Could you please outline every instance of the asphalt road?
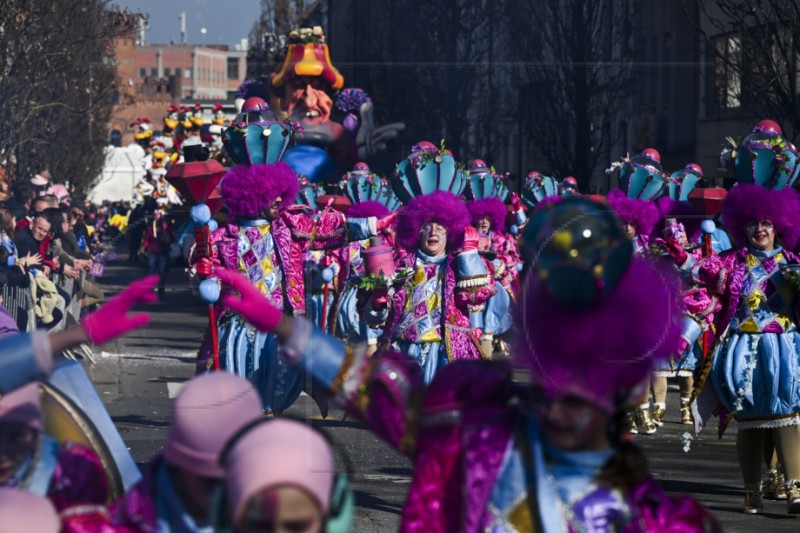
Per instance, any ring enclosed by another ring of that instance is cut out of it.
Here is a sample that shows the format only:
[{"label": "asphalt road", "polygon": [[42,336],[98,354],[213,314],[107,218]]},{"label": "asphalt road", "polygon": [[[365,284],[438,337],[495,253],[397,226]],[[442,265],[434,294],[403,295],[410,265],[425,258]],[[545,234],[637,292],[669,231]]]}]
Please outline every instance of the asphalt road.
[{"label": "asphalt road", "polygon": [[[97,364],[87,368],[134,458],[142,466],[160,449],[167,430],[171,400],[184,382],[194,376],[194,358],[207,320],[205,307],[193,296],[180,268],[173,268],[169,274],[167,291],[161,301],[150,308],[154,318],[149,325],[119,341],[96,349]],[[744,515],[741,511],[743,492],[735,456],[735,426],[731,427],[721,441],[712,431],[693,439],[689,451],[685,452],[683,435],[688,427],[678,424],[678,393],[671,390],[668,396],[667,423],[654,436],[637,436],[637,441],[647,450],[653,475],[669,493],[693,495],[716,515],[727,531],[738,532],[767,531],[774,533],[800,531],[800,517],[785,514],[785,502],[766,501],[764,515]],[[375,437],[357,421],[343,418],[341,411],[333,409],[326,420],[322,420],[319,411],[310,398],[303,396],[287,413],[292,416],[306,419],[329,432],[336,444],[338,468],[350,474],[357,505],[354,532],[395,531],[412,473],[411,463]],[[123,262],[122,257],[108,266],[102,283],[108,293],[114,293],[145,273],[143,265],[136,266]]]}]

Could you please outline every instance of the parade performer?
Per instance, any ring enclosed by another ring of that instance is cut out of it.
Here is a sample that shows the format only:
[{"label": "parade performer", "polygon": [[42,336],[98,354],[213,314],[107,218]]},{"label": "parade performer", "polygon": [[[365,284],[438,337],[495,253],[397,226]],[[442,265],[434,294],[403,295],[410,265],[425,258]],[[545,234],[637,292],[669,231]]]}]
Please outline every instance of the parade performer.
[{"label": "parade performer", "polygon": [[[641,384],[650,374],[653,360],[667,357],[678,343],[677,288],[645,260],[634,256],[618,222],[601,204],[575,196],[558,202],[526,228],[527,249],[539,251],[517,317],[520,335],[513,354],[518,365],[529,370],[533,385],[513,385],[507,362],[458,362],[443,368],[426,388],[418,365],[406,355],[389,350],[369,359],[361,349],[346,349],[339,341],[321,333],[303,319],[283,317],[246,279],[234,272],[217,272],[222,280],[235,286],[242,299],[229,298],[226,302],[260,329],[274,331],[284,343],[284,355],[329,386],[338,401],[415,462],[414,476],[403,512],[401,532],[547,531],[594,531],[600,525],[617,531],[722,530],[713,518],[694,499],[668,497],[647,473],[642,451],[622,435],[625,402],[640,395]],[[635,322],[625,318],[632,315],[642,320]]]},{"label": "parade performer", "polygon": [[[483,310],[479,326],[482,330],[481,347],[484,357],[491,358],[494,352],[494,341],[509,330],[511,326],[510,311],[518,275],[517,267],[520,263],[519,254],[515,239],[506,233],[507,210],[504,201],[509,194],[503,178],[497,175],[480,158],[470,162],[468,184],[465,190],[465,196],[470,200],[466,204],[471,220],[471,224],[479,231],[479,240],[478,251],[488,262],[493,277],[497,286],[497,293],[489,299]],[[519,199],[514,193],[512,199],[512,210],[524,219]]]},{"label": "parade performer", "polygon": [[179,117],[181,109],[175,104],[171,104],[163,118],[163,127],[160,141],[164,143],[166,150],[171,151],[178,152],[180,148],[180,144],[176,142],[176,130],[178,127],[180,122]]},{"label": "parade performer", "polygon": [[245,379],[226,373],[216,373],[197,377],[189,381],[177,396],[171,410],[169,430],[163,451],[150,460],[143,479],[111,507],[111,521],[115,531],[168,532],[198,533],[211,530],[211,510],[214,492],[225,480],[225,471],[219,462],[219,457],[227,441],[248,424],[261,416],[261,399],[251,384]]},{"label": "parade performer", "polygon": [[383,328],[383,336],[378,344],[389,344],[396,349],[408,354],[420,364],[426,383],[431,381],[438,370],[450,362],[461,359],[472,360],[481,359],[480,342],[481,331],[471,325],[470,314],[481,316],[485,302],[496,293],[497,289],[485,262],[478,253],[479,234],[470,224],[469,214],[460,199],[451,193],[439,191],[414,198],[398,214],[396,228],[398,249],[395,271],[407,271],[410,275],[393,293],[387,294],[378,289],[369,296],[364,317],[371,325]]},{"label": "parade performer", "polygon": [[[345,219],[343,214],[328,208],[315,215],[314,210],[305,206],[291,205],[297,195],[298,183],[294,173],[284,162],[268,165],[236,166],[227,173],[221,183],[221,193],[228,212],[228,223],[211,234],[212,257],[198,260],[197,272],[209,276],[214,265],[221,265],[244,272],[275,305],[291,315],[305,315],[305,286],[303,274],[303,260],[308,249],[336,248],[344,245],[347,238],[364,239],[391,221],[378,222],[374,219]],[[297,399],[305,384],[303,375],[286,367],[278,358],[275,336],[253,331],[243,320],[229,312],[218,301],[217,308],[221,361],[226,370],[250,379],[262,396],[265,412],[281,412]],[[212,362],[211,338],[207,336],[199,352],[198,371],[204,372]]]},{"label": "parade performer", "polygon": [[715,392],[722,405],[737,421],[737,455],[745,487],[744,512],[758,513],[763,511],[761,469],[764,434],[771,431],[786,482],[788,513],[800,513],[800,377],[797,372],[800,361],[800,338],[796,323],[799,258],[793,253],[800,241],[800,229],[795,214],[800,211],[800,197],[791,187],[797,178],[798,169],[777,162],[791,161],[789,154],[779,159],[774,156],[788,149],[778,125],[771,121],[761,121],[737,150],[737,177],[740,183],[730,191],[724,203],[722,216],[737,247],[727,252],[697,260],[688,254],[674,240],[666,242],[667,248],[675,261],[693,282],[713,290],[723,303],[718,329],[723,332],[700,379],[710,378],[714,388],[703,393]]},{"label": "parade performer", "polygon": [[106,504],[109,493],[108,483],[99,458],[92,450],[79,444],[71,442],[60,443],[43,433],[44,424],[39,395],[39,384],[32,383],[0,397],[0,433],[3,437],[0,449],[0,487],[16,487],[47,497],[59,511],[78,504]]},{"label": "parade performer", "polygon": [[[362,278],[369,275],[365,262],[365,253],[375,253],[377,247],[395,248],[394,229],[390,226],[380,232],[380,238],[353,242],[337,251],[337,262],[340,268],[338,278],[341,289],[335,307],[335,322],[332,330],[336,336],[350,343],[366,342],[374,353],[378,343],[384,328],[371,326],[363,317],[358,302],[359,285]],[[380,219],[391,215],[391,211],[381,202],[366,200],[350,207],[347,212],[347,216],[360,218],[373,216]]]},{"label": "parade performer", "polygon": [[134,138],[137,143],[146,151],[150,148],[153,134],[152,127],[150,119],[143,117],[138,117],[135,121],[130,123],[129,127],[134,128],[135,126]]},{"label": "parade performer", "polygon": [[[632,242],[635,254],[643,257],[649,255],[650,251],[649,246],[650,236],[660,216],[656,203],[628,198],[623,191],[615,189],[608,194],[608,202],[610,206],[616,213],[622,223],[626,235]],[[628,414],[628,428],[631,433],[637,433],[641,431],[645,434],[652,434],[656,432],[657,427],[653,418],[649,398],[649,387],[647,387],[635,410]]]}]

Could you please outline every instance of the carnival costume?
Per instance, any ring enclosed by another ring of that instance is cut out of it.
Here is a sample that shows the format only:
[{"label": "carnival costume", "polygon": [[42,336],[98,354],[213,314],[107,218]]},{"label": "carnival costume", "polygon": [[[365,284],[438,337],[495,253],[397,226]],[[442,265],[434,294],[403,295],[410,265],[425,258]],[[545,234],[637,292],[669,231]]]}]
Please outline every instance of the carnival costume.
[{"label": "carnival costume", "polygon": [[[351,343],[366,342],[371,346],[376,346],[383,332],[383,327],[373,327],[363,318],[358,301],[358,296],[360,280],[368,274],[365,264],[364,253],[370,249],[371,244],[370,239],[351,243],[337,251],[337,262],[340,267],[338,279],[340,290],[336,303],[335,322],[332,330],[337,337]],[[372,216],[380,218],[389,216],[391,212],[384,204],[374,201],[366,200],[350,207],[347,212],[348,217],[356,217],[360,218]],[[380,236],[380,242],[387,246],[394,247],[394,238],[388,227]]]},{"label": "carnival costume", "polygon": [[[303,272],[303,259],[310,248],[334,248],[343,245],[349,233],[360,239],[370,236],[369,222],[365,219],[348,222],[342,214],[332,210],[324,210],[315,218],[313,210],[304,206],[290,205],[297,193],[297,179],[289,167],[282,163],[270,165],[237,166],[228,172],[221,182],[221,191],[231,222],[211,233],[212,264],[236,269],[246,274],[270,300],[272,304],[294,316],[305,315],[305,294]],[[295,401],[305,385],[304,377],[278,360],[276,340],[273,336],[254,331],[242,320],[225,309],[224,305],[218,302],[220,359],[225,369],[251,380],[262,397],[266,411],[282,411]],[[203,371],[211,362],[211,343],[208,335],[199,353],[198,370]],[[279,217],[272,221],[262,217],[278,198],[282,199]]]},{"label": "carnival costume", "polygon": [[[471,325],[470,314],[481,314],[485,303],[497,290],[486,265],[476,250],[458,252],[464,239],[464,230],[469,224],[469,215],[461,200],[448,192],[435,192],[414,199],[399,212],[396,224],[398,250],[395,270],[413,273],[391,296],[389,306],[385,310],[365,313],[365,319],[374,326],[382,327],[384,334],[379,344],[389,344],[395,349],[408,354],[419,363],[426,383],[430,382],[438,369],[455,360],[481,360],[480,332]],[[441,257],[432,257],[419,248],[420,232],[423,224],[435,221],[446,229],[447,253]]]},{"label": "carnival costume", "polygon": [[[633,254],[646,259],[650,254],[650,236],[660,217],[659,209],[654,202],[629,197],[622,190],[614,189],[607,196],[608,203],[626,227],[633,246]],[[649,385],[645,391],[636,408],[628,413],[628,428],[631,433],[637,433],[641,431],[646,434],[655,433],[657,426],[653,418],[649,398]],[[653,174],[645,174],[649,177]]]},{"label": "carnival costume", "polygon": [[[800,513],[800,340],[797,329],[798,281],[795,273],[800,260],[793,252],[800,241],[800,226],[796,218],[800,208],[800,197],[791,187],[800,173],[795,148],[784,141],[779,126],[771,121],[761,121],[737,149],[736,167],[739,184],[731,190],[724,202],[722,214],[731,237],[740,246],[729,251],[697,260],[677,247],[673,241],[668,242],[670,253],[689,280],[707,288],[722,300],[718,321],[719,340],[701,376],[702,398],[714,392],[722,405],[737,421],[737,451],[745,486],[745,513],[762,512],[761,463],[764,430],[771,432],[786,481],[788,513]],[[698,410],[697,415],[702,423],[708,415]],[[703,387],[706,377],[712,382],[713,388]]]},{"label": "carnival costume", "polygon": [[[360,348],[345,348],[339,341],[317,331],[304,319],[292,319],[284,348],[286,358],[313,373],[350,412],[365,421],[373,431],[415,461],[415,471],[399,530],[406,532],[542,531],[551,532],[607,531],[654,532],[683,527],[689,530],[720,529],[707,512],[691,498],[669,498],[648,475],[637,476],[621,486],[599,481],[600,468],[613,464],[616,458],[636,448],[622,440],[618,422],[624,401],[639,394],[638,387],[651,371],[653,359],[666,357],[678,342],[677,293],[667,279],[643,260],[632,257],[631,248],[614,218],[600,205],[578,197],[563,199],[543,218],[534,217],[527,248],[538,256],[517,320],[521,335],[514,354],[517,364],[530,371],[536,398],[575,394],[613,416],[611,449],[594,451],[563,451],[546,438],[546,426],[524,408],[531,390],[513,383],[508,362],[457,362],[442,369],[426,387],[418,364],[406,355],[389,350],[369,359]],[[263,299],[236,273],[225,273],[221,276],[238,287],[243,299],[235,305],[252,320],[269,328],[258,316],[264,308]],[[628,320],[630,313],[643,319],[640,324]]]}]

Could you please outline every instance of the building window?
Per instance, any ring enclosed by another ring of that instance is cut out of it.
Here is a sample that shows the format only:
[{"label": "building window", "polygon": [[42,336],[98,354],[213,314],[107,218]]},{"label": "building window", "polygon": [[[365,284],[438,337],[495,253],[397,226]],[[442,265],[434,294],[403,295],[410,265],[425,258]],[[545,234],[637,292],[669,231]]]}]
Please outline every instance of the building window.
[{"label": "building window", "polygon": [[165,77],[169,77],[171,75],[171,71],[170,68],[165,68],[164,71],[164,75]]},{"label": "building window", "polygon": [[189,68],[187,68],[184,72],[184,76],[187,80],[188,79],[192,77],[192,70]]},{"label": "building window", "polygon": [[239,57],[227,57],[227,78],[230,80],[237,80],[239,77]]},{"label": "building window", "polygon": [[174,71],[175,76],[180,77],[182,74],[181,68],[177,67],[176,67]]},{"label": "building window", "polygon": [[151,77],[156,78],[158,74],[158,69],[154,67],[155,68],[151,68],[150,73]]},{"label": "building window", "polygon": [[737,109],[741,107],[741,38],[737,35],[727,35],[716,38],[712,43],[714,58],[713,70],[714,90],[713,108],[717,111],[728,109]]},{"label": "building window", "polygon": [[140,68],[139,72],[139,76],[142,78],[144,78],[147,76],[147,72],[146,68]]}]

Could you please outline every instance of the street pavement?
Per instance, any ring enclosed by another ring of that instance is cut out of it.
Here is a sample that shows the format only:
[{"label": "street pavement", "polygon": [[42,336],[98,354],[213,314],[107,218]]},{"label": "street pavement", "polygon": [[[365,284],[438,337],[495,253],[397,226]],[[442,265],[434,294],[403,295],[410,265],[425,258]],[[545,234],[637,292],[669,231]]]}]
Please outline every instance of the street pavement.
[{"label": "street pavement", "polygon": [[[120,340],[95,349],[97,364],[86,367],[136,462],[142,467],[159,450],[168,430],[170,403],[184,382],[193,376],[195,355],[207,323],[206,307],[192,293],[181,267],[173,267],[169,273],[166,295],[148,309],[154,317],[150,324]],[[739,532],[766,531],[776,533],[800,531],[800,517],[785,514],[785,502],[765,501],[765,515],[744,515],[741,511],[743,493],[735,455],[735,426],[731,427],[721,440],[716,439],[716,428],[709,428],[702,435],[691,440],[689,452],[685,451],[684,433],[692,427],[679,424],[677,391],[669,390],[666,423],[654,436],[639,435],[636,441],[647,450],[652,474],[670,494],[691,494],[717,516],[726,531]],[[330,434],[336,445],[337,467],[349,474],[355,494],[356,511],[353,532],[395,531],[412,475],[411,463],[377,438],[356,420],[344,417],[341,411],[333,408],[324,421],[312,399],[304,394],[286,415],[307,420]],[[132,265],[120,258],[109,264],[101,281],[108,294],[117,292],[145,273],[144,264]],[[264,461],[281,459],[265,457]]]}]

